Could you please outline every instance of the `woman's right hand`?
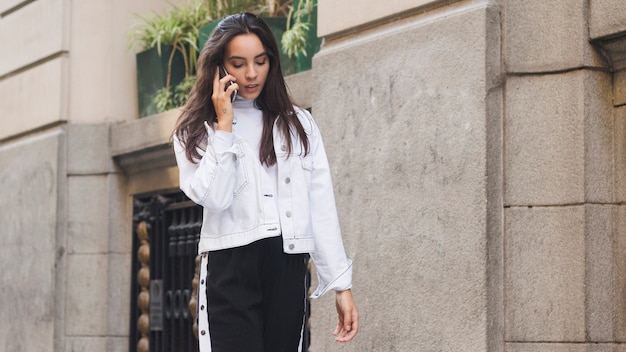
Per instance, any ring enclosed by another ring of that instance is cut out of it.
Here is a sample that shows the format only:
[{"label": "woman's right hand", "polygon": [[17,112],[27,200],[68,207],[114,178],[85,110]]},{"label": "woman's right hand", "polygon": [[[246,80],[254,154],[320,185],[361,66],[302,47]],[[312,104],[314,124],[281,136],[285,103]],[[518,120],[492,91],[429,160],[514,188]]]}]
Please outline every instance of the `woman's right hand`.
[{"label": "woman's right hand", "polygon": [[234,114],[232,106],[231,95],[239,88],[236,82],[235,84],[227,85],[230,81],[235,82],[236,78],[228,74],[220,79],[219,76],[219,68],[216,68],[213,86],[212,102],[216,113],[218,125],[217,130],[232,132],[232,125],[234,118]]},{"label": "woman's right hand", "polygon": [[336,342],[349,342],[355,337],[359,329],[359,318],[357,309],[350,289],[336,292],[336,308],[338,315],[338,322],[336,330],[334,332]]}]

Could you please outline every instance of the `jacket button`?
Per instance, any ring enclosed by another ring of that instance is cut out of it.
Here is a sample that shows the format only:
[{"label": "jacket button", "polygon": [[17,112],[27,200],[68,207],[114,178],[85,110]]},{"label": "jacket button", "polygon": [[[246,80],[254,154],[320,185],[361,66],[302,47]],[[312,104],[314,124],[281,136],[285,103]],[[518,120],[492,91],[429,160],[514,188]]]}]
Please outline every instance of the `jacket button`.
[{"label": "jacket button", "polygon": [[290,178],[288,177],[286,178],[285,179],[285,183],[288,184],[290,183]]},{"label": "jacket button", "polygon": [[282,151],[286,151],[287,150],[287,146],[286,145],[282,145],[281,148]]},{"label": "jacket button", "polygon": [[201,335],[205,335],[206,333],[205,329],[204,331],[203,329],[201,332]]},{"label": "jacket button", "polygon": [[285,215],[288,217],[291,217],[292,214],[291,211],[286,211]]},{"label": "jacket button", "polygon": [[289,244],[289,249],[292,250],[296,247],[295,246],[294,244]]}]

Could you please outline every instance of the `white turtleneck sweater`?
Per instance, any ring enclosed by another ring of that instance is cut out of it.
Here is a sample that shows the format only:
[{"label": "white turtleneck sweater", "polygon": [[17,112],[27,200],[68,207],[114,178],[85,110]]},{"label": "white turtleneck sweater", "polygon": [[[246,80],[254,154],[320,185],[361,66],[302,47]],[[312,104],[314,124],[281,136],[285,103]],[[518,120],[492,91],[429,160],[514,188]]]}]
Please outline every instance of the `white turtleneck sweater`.
[{"label": "white turtleneck sweater", "polygon": [[[219,130],[215,130],[215,139],[213,142],[213,146],[217,154],[224,152],[233,145],[233,133],[244,139],[246,143],[255,153],[258,160],[260,152],[260,145],[263,127],[263,112],[255,106],[254,100],[248,100],[243,98],[238,95],[233,103],[234,119],[232,129],[232,133]],[[275,210],[278,211],[278,197],[276,196],[278,187],[277,165],[268,166],[259,162],[259,167],[265,172],[261,172],[264,194],[269,194],[273,195],[275,202]]]}]

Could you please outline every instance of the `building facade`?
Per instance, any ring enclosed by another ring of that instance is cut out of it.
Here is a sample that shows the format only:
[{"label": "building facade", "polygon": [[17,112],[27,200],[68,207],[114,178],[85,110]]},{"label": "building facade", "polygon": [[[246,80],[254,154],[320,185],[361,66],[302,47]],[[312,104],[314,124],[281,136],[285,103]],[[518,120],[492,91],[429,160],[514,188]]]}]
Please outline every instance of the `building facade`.
[{"label": "building facade", "polygon": [[[626,159],[626,2],[619,0],[406,0],[391,1],[319,0],[318,34],[325,41],[313,60],[313,69],[286,78],[295,100],[312,111],[323,133],[333,173],[337,201],[348,255],[355,261],[354,292],[361,315],[359,336],[350,344],[337,346],[332,335],[336,321],[332,294],[311,302],[311,351],[405,351],[610,352],[626,351]],[[154,0],[112,1],[0,0],[0,16],[0,166],[0,351],[130,351],[139,343],[135,310],[139,272],[136,218],[138,197],[177,191],[178,173],[168,143],[177,110],[138,119],[134,53],[127,49],[127,34],[136,13],[164,10],[169,4]]]}]

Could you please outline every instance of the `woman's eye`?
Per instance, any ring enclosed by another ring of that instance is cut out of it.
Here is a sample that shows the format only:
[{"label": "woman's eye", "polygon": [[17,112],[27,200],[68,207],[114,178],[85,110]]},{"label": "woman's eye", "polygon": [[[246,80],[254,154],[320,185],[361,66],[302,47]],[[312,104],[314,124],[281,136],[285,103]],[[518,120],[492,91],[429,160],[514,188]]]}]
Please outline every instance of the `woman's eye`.
[{"label": "woman's eye", "polygon": [[266,62],[266,60],[261,61],[263,62],[256,62],[258,66],[259,65],[264,65]]},{"label": "woman's eye", "polygon": [[235,68],[239,68],[243,67],[243,64],[233,64],[234,69]]}]

